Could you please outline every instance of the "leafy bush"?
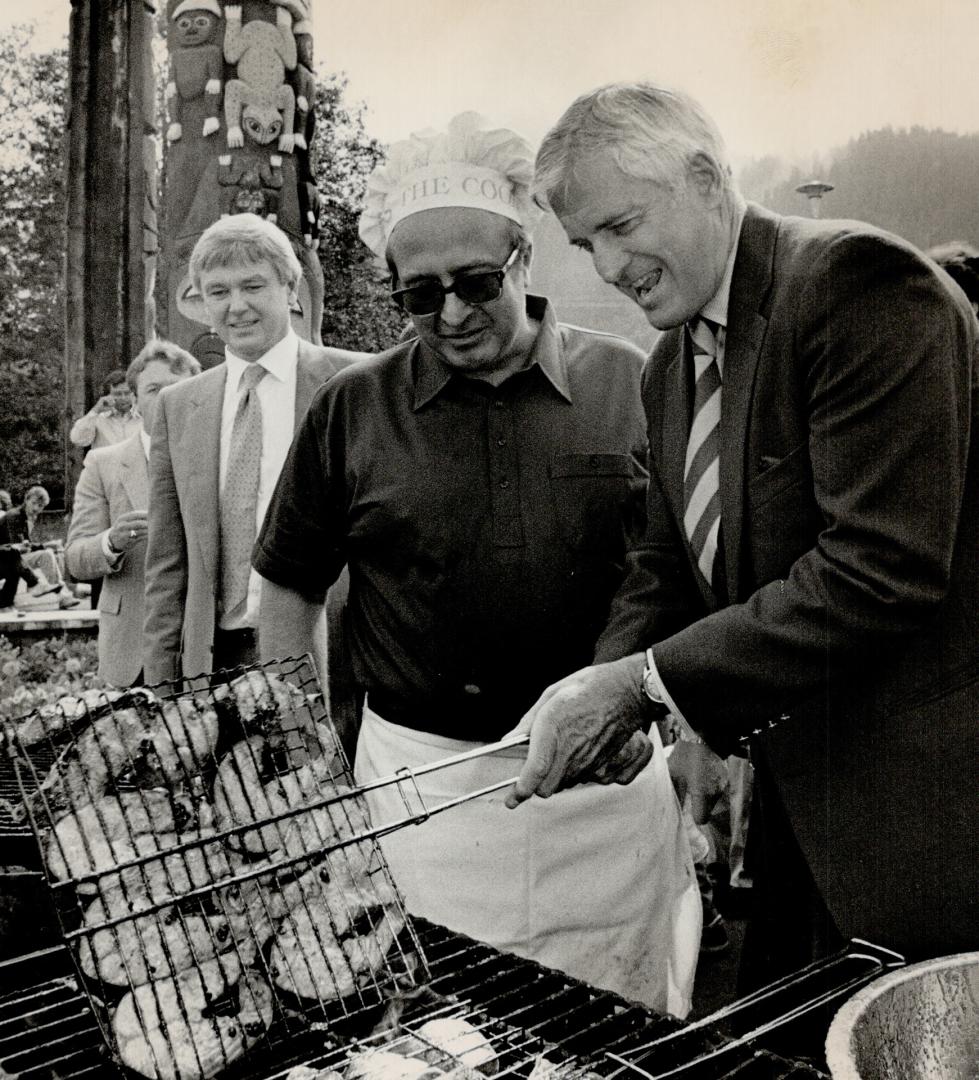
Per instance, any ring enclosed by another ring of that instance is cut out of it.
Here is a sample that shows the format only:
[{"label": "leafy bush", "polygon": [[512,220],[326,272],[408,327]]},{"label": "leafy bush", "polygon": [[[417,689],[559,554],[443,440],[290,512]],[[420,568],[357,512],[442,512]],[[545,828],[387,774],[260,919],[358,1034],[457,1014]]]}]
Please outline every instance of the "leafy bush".
[{"label": "leafy bush", "polygon": [[36,639],[19,646],[0,634],[0,720],[7,721],[18,718],[45,704],[52,704],[65,695],[76,694],[83,690],[105,686],[105,682],[97,676],[97,643],[94,638],[66,637]]}]

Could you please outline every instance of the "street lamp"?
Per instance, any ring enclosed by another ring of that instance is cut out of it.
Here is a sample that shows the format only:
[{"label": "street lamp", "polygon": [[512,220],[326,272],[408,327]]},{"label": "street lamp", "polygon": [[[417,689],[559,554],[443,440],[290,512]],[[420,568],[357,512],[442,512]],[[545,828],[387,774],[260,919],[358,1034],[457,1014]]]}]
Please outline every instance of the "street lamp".
[{"label": "street lamp", "polygon": [[819,217],[820,200],[825,193],[834,190],[834,185],[818,180],[810,180],[798,186],[795,191],[806,196],[809,201],[811,217],[815,218]]}]

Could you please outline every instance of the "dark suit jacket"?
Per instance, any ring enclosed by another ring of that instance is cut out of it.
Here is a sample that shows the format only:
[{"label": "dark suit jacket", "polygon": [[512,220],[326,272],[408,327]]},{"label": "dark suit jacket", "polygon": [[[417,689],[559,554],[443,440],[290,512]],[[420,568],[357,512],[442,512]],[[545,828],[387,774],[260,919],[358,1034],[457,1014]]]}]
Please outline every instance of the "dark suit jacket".
[{"label": "dark suit jacket", "polygon": [[741,232],[729,303],[722,396],[721,501],[726,595],[712,600],[700,589],[682,527],[683,466],[690,412],[682,330],[669,331],[658,341],[643,377],[651,453],[648,544],[637,553],[596,656],[605,660],[654,643],[657,668],[681,711],[721,754],[763,721],[778,721],[761,742],[794,830],[828,908],[844,934],[866,936],[915,956],[977,947],[976,767],[979,718],[979,455],[977,451],[976,320],[962,295],[908,244],[864,225],[782,218],[750,205]]},{"label": "dark suit jacket", "polygon": [[[221,417],[227,366],[223,364],[161,392],[151,445],[149,515],[145,578],[144,678],[148,684],[211,671],[218,579],[219,528],[218,495]],[[296,392],[296,431],[317,389],[341,368],[367,355],[319,347],[300,340]]]}]

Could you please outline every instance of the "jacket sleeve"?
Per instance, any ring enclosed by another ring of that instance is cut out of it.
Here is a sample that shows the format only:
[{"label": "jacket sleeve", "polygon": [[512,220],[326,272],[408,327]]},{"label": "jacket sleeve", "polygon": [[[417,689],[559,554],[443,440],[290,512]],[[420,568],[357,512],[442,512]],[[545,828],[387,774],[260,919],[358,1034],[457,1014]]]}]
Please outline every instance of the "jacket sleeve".
[{"label": "jacket sleeve", "polygon": [[145,568],[144,679],[149,684],[179,678],[184,611],[187,588],[187,560],[186,541],[172,466],[167,394],[160,395],[150,447],[148,533]]},{"label": "jacket sleeve", "polygon": [[69,434],[70,441],[76,446],[85,447],[91,446],[96,436],[96,423],[97,417],[90,411],[78,419],[73,425]]},{"label": "jacket sleeve", "polygon": [[[787,567],[784,577],[762,583],[748,598],[698,620],[653,647],[658,671],[684,716],[722,753],[762,718],[773,718],[802,700],[857,681],[910,645],[912,635],[937,620],[951,584],[953,552],[964,498],[977,498],[966,488],[976,321],[950,294],[928,264],[901,247],[871,233],[834,239],[811,265],[785,319],[794,323],[793,353],[776,359],[794,369],[806,428],[811,491],[821,522],[814,544]],[[764,543],[767,538],[755,535],[745,542]]]},{"label": "jacket sleeve", "polygon": [[65,556],[67,569],[74,578],[81,580],[93,580],[118,571],[124,562],[124,558],[114,563],[109,561],[103,550],[103,539],[111,526],[110,508],[99,460],[91,453],[87,457],[75,491],[72,516],[66,541]]}]

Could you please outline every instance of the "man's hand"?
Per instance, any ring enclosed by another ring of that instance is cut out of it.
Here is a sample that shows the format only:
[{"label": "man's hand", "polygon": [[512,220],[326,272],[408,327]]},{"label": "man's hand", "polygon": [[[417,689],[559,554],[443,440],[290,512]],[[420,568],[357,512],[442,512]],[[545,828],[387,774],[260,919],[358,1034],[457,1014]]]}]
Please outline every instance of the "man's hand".
[{"label": "man's hand", "polygon": [[147,519],[148,515],[146,510],[131,510],[120,516],[113,524],[109,532],[109,541],[113,550],[122,553],[127,551],[136,544],[146,539],[147,533]]},{"label": "man's hand", "polygon": [[680,740],[674,744],[668,756],[668,766],[679,801],[690,813],[695,823],[699,825],[707,822],[715,804],[728,786],[729,780],[724,761],[703,744]]},{"label": "man's hand", "polygon": [[96,402],[91,411],[93,415],[97,415],[111,414],[115,411],[112,399],[110,395],[104,395]]},{"label": "man's hand", "polygon": [[641,653],[620,660],[580,670],[548,688],[511,734],[530,733],[531,739],[526,763],[514,787],[507,795],[506,803],[511,809],[535,794],[548,797],[561,788],[589,779],[625,783],[632,779],[649,759],[651,748],[639,730],[643,721],[643,699],[641,681],[644,659]]}]

